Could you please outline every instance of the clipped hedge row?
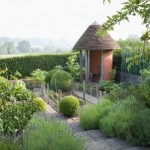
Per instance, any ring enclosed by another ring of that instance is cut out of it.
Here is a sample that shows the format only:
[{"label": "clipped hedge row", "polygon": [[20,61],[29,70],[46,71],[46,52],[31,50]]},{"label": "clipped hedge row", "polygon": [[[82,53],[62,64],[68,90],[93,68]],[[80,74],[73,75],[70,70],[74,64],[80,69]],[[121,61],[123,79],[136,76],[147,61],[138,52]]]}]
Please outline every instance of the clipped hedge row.
[{"label": "clipped hedge row", "polygon": [[51,54],[35,55],[23,56],[19,57],[5,58],[0,59],[0,67],[1,69],[5,69],[7,66],[8,72],[9,70],[8,74],[13,74],[18,70],[22,75],[22,77],[29,76],[33,70],[38,69],[39,67],[39,69],[48,71],[52,69],[56,66],[58,65],[62,65],[64,67],[66,63],[68,57],[76,53],[66,53],[64,54]]}]

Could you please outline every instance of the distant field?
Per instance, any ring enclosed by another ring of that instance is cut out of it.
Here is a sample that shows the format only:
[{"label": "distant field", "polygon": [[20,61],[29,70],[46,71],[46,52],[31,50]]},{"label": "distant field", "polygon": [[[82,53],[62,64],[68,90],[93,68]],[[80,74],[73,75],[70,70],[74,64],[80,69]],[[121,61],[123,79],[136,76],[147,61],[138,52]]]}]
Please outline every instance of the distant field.
[{"label": "distant field", "polygon": [[7,58],[16,57],[30,55],[28,54],[0,54],[0,58]]},{"label": "distant field", "polygon": [[69,53],[68,50],[67,52],[55,53],[32,53],[28,54],[30,53],[26,54],[0,54],[0,60],[2,58],[6,58],[17,57],[24,56],[37,55],[51,54],[62,54]]}]

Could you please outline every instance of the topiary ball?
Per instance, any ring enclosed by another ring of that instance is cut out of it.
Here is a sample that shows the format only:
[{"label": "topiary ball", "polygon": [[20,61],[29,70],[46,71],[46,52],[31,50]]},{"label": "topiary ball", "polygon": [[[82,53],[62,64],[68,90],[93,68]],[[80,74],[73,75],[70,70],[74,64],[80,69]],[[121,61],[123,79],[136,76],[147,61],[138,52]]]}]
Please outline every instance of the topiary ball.
[{"label": "topiary ball", "polygon": [[34,104],[37,112],[38,111],[46,111],[46,103],[42,98],[38,97],[34,99]]},{"label": "topiary ball", "polygon": [[55,72],[51,78],[50,84],[52,89],[54,90],[58,90],[59,89],[63,91],[70,91],[71,90],[72,82],[72,76],[67,72],[63,70],[57,70],[59,71]]},{"label": "topiary ball", "polygon": [[70,117],[75,115],[77,113],[79,106],[79,102],[78,98],[77,98],[73,96],[65,96],[60,102],[59,106],[60,112],[64,114],[65,115]]},{"label": "topiary ball", "polygon": [[56,71],[58,71],[58,69],[52,69],[54,70],[50,70],[47,74],[46,72],[45,81],[45,83],[48,83],[50,85],[51,78]]}]

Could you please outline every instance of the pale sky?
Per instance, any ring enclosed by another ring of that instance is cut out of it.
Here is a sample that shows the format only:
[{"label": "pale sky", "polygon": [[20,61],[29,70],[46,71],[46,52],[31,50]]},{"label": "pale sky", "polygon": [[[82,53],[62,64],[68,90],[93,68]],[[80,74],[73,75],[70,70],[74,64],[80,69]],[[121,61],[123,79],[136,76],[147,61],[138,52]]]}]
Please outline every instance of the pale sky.
[{"label": "pale sky", "polygon": [[[113,0],[111,4],[106,3],[104,6],[103,0],[0,0],[0,37],[3,36],[17,38],[15,37],[28,38],[36,37],[41,38],[52,38],[56,39],[61,37],[75,41],[79,38],[89,25],[95,21],[99,22],[101,24],[106,21],[106,16],[110,16],[114,14],[118,10],[122,7],[121,3],[126,0]],[[128,35],[132,34],[140,36],[144,30],[143,26],[141,25],[142,21],[139,17],[132,17],[130,22],[124,22],[116,26],[114,31],[110,33],[115,40],[121,38],[123,39],[128,37]]]}]

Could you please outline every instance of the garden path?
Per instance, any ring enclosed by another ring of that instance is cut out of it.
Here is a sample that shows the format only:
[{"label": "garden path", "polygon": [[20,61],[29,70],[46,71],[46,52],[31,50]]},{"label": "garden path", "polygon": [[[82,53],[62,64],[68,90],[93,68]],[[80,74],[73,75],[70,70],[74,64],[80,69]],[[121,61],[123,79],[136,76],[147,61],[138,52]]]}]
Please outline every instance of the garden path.
[{"label": "garden path", "polygon": [[[88,94],[85,94],[85,100],[86,100],[91,103],[95,104],[98,103],[98,99],[97,98],[92,96]],[[80,98],[83,98],[83,92],[78,91],[74,90],[73,93],[75,95]]]},{"label": "garden path", "polygon": [[78,117],[70,118],[64,116],[60,114],[59,114],[48,105],[47,106],[47,113],[51,114],[50,115],[62,120],[65,120],[69,125],[73,131],[77,136],[79,136],[84,139],[86,144],[85,146],[85,150],[149,150],[149,148],[140,147],[136,146],[133,146],[125,141],[125,140],[117,138],[111,138],[109,137],[99,130],[90,130],[86,131],[82,129],[79,123],[79,119]]}]

